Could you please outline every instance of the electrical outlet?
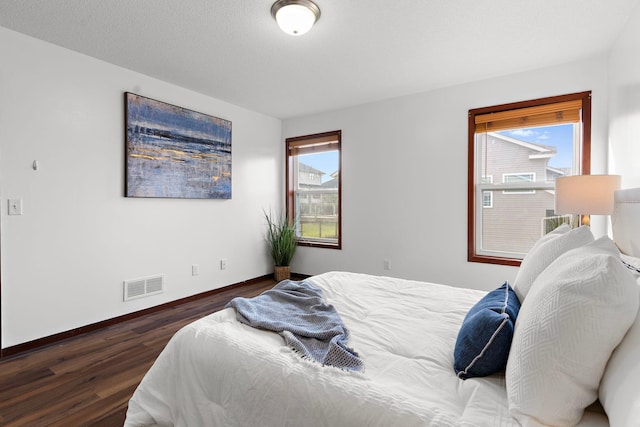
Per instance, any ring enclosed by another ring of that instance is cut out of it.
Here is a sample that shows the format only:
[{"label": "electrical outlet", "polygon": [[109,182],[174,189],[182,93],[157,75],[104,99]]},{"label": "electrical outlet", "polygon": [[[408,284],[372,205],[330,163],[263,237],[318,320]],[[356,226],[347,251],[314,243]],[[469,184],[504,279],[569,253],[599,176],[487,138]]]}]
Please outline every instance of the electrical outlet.
[{"label": "electrical outlet", "polygon": [[220,270],[224,270],[227,269],[227,265],[228,261],[227,259],[221,259],[220,262]]},{"label": "electrical outlet", "polygon": [[387,270],[391,270],[391,260],[387,259],[385,259],[384,262],[384,269]]},{"label": "electrical outlet", "polygon": [[8,202],[8,214],[11,215],[21,215],[23,214],[22,205],[22,199],[9,199]]},{"label": "electrical outlet", "polygon": [[198,276],[199,274],[199,264],[193,264],[192,267],[192,276]]}]

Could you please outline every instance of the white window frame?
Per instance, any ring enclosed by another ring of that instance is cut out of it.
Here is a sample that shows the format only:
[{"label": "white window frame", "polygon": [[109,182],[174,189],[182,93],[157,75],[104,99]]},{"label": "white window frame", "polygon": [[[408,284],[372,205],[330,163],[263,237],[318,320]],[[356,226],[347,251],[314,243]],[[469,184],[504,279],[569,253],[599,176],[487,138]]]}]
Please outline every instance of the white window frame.
[{"label": "white window frame", "polygon": [[[482,205],[483,209],[486,209],[493,208],[493,191],[485,191],[480,193],[483,195]],[[488,175],[480,178],[483,184],[493,184],[493,177],[492,175]],[[489,197],[488,198],[489,203],[485,205],[485,201],[484,196],[486,193]]]},{"label": "white window frame", "polygon": [[[517,190],[503,190],[502,194],[513,194],[511,195],[520,194],[535,194],[535,190],[521,190],[521,184],[524,182],[536,182],[536,172],[525,172],[521,173],[504,173],[502,176],[502,182],[505,184],[512,184],[517,185]],[[509,182],[506,177],[513,176],[525,176],[527,175],[531,177],[531,180],[525,181]]]}]

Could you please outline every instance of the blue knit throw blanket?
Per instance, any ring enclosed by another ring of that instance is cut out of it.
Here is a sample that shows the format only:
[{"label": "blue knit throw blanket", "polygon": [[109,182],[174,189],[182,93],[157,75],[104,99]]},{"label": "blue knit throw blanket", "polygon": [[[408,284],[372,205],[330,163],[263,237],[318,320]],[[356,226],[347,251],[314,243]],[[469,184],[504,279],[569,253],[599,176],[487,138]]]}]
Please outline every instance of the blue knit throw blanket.
[{"label": "blue knit throw blanket", "polygon": [[307,281],[298,282],[286,280],[276,285],[273,289],[264,292],[260,295],[253,298],[234,297],[226,306],[235,308],[238,321],[253,327],[277,332],[284,338],[285,343],[304,358],[309,358],[325,365],[329,365],[352,371],[360,371],[363,367],[363,363],[358,354],[347,346],[349,333],[336,310],[332,305],[324,303],[322,290]]}]

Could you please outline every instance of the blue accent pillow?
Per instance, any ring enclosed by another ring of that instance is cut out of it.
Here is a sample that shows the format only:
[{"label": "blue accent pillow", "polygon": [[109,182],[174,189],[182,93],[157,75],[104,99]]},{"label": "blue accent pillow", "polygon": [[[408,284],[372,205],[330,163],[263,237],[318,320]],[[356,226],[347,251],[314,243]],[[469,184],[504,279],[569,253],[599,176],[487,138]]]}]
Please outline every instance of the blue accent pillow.
[{"label": "blue accent pillow", "polygon": [[487,376],[505,369],[513,336],[514,327],[520,307],[520,303],[516,294],[506,281],[501,287],[490,292],[471,308],[467,314],[459,331],[454,350],[454,368],[458,378],[465,379],[475,377]]}]

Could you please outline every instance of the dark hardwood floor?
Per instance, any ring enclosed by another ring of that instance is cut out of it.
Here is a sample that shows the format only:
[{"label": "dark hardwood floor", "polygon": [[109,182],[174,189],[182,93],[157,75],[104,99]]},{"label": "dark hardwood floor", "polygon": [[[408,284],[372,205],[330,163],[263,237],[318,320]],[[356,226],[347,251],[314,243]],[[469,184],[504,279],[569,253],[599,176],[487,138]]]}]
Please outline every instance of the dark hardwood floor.
[{"label": "dark hardwood floor", "polygon": [[252,297],[275,285],[274,280],[263,280],[256,283],[225,290],[217,294],[120,323],[49,346],[0,360],[0,426],[123,426],[129,399],[144,375],[173,334],[184,325],[223,308],[230,299],[236,296]]}]

